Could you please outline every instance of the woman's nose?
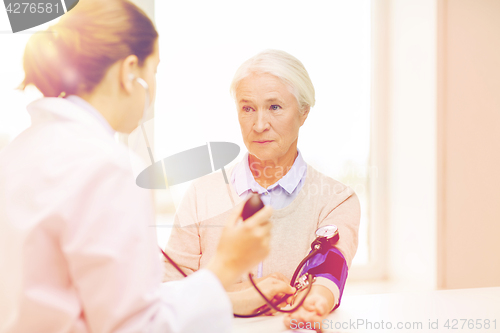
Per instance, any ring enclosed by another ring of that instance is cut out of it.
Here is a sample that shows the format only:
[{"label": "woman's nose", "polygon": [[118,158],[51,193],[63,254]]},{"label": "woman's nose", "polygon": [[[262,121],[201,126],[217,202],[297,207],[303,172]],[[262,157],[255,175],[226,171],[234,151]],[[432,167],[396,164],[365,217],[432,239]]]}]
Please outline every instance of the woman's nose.
[{"label": "woman's nose", "polygon": [[269,129],[270,125],[267,113],[264,111],[260,111],[260,110],[256,112],[256,118],[254,123],[253,130],[259,133],[261,133]]}]

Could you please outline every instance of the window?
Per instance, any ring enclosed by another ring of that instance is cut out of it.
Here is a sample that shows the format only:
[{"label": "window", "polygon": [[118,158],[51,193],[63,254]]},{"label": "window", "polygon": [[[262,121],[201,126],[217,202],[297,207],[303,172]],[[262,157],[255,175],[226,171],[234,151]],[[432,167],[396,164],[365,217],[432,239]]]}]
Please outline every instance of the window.
[{"label": "window", "polygon": [[[238,162],[246,151],[241,136],[234,103],[229,95],[229,86],[236,69],[247,59],[266,48],[281,49],[297,57],[308,71],[316,90],[316,104],[300,132],[298,145],[306,161],[321,172],[351,186],[359,196],[362,210],[359,247],[354,262],[355,266],[369,263],[370,253],[368,244],[369,180],[375,170],[369,167],[370,138],[371,18],[370,0],[302,2],[285,0],[244,2],[234,1],[187,2],[159,0],[155,4],[156,23],[160,34],[160,52],[161,62],[157,77],[157,97],[155,107],[155,152],[158,159],[213,141],[228,141],[236,143],[243,149],[234,163]],[[158,229],[161,244],[165,244],[169,236],[172,214],[189,184],[181,184],[157,193],[160,222],[166,226]]]},{"label": "window", "polygon": [[13,35],[6,11],[0,9],[0,44],[4,46],[0,58],[0,100],[2,104],[0,108],[0,150],[5,146],[30,125],[30,117],[26,110],[26,106],[33,101],[43,96],[36,88],[30,87],[25,91],[16,90],[16,87],[22,82],[24,75],[22,64],[22,59],[25,46],[28,40],[34,32],[46,29],[49,26],[56,23],[58,19],[26,31],[14,34]]},{"label": "window", "polygon": [[[241,137],[234,104],[229,95],[229,85],[236,70],[243,61],[267,48],[281,49],[290,53],[302,61],[309,73],[316,90],[316,103],[300,133],[299,147],[306,161],[320,171],[351,186],[359,196],[362,212],[359,249],[354,260],[354,265],[365,265],[372,259],[368,242],[370,195],[368,187],[370,176],[376,176],[376,171],[369,166],[370,143],[370,119],[371,33],[370,0],[332,1],[327,0],[311,2],[278,0],[245,2],[233,1],[189,2],[160,0],[155,3],[156,24],[160,33],[161,61],[157,77],[157,96],[155,106],[155,154],[157,159],[213,141],[230,141],[238,144],[243,150],[234,163],[240,160],[246,150]],[[0,41],[9,48],[2,52],[0,66],[0,149],[31,124],[25,105],[42,96],[34,87],[24,92],[14,90],[23,79],[22,56],[30,32],[11,34],[6,12],[0,10]],[[170,225],[175,208],[189,184],[182,184],[165,191],[156,191],[160,224]],[[171,228],[158,228],[161,243],[165,244]],[[58,19],[31,30],[43,30]]]}]

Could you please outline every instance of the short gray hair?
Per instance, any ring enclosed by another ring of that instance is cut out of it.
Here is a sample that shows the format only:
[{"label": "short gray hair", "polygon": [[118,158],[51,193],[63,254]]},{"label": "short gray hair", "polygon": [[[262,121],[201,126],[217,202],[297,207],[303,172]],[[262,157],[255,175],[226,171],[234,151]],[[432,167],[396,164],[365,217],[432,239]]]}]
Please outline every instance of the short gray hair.
[{"label": "short gray hair", "polygon": [[310,78],[303,64],[298,59],[284,51],[268,49],[254,56],[246,61],[239,67],[234,76],[230,88],[230,92],[233,98],[236,99],[236,91],[240,81],[252,73],[261,74],[271,74],[278,78],[291,89],[291,93],[296,97],[300,111],[304,111],[306,107],[313,107],[315,103],[315,90]]}]

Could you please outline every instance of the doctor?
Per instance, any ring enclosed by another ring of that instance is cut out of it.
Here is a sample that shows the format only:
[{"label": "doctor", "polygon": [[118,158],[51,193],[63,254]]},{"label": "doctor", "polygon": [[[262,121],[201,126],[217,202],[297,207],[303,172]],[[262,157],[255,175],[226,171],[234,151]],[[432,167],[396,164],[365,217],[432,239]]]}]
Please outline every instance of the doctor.
[{"label": "doctor", "polygon": [[225,291],[239,276],[263,260],[269,250],[271,208],[266,207],[244,223],[238,223],[242,205],[234,210],[221,237],[216,256],[206,268],[179,282],[161,285],[161,269],[156,240],[152,199],[147,191],[136,186],[130,165],[128,149],[114,141],[114,131],[130,133],[141,119],[146,95],[136,78],[142,78],[152,89],[150,99],[154,98],[155,71],[159,62],[157,33],[152,23],[142,11],[127,0],[87,0],[81,2],[46,33],[35,34],[29,41],[24,54],[25,79],[22,86],[34,85],[46,96],[27,107],[33,121],[31,126],[0,153],[0,328],[0,332],[100,332],[230,332],[232,318],[231,304]]}]

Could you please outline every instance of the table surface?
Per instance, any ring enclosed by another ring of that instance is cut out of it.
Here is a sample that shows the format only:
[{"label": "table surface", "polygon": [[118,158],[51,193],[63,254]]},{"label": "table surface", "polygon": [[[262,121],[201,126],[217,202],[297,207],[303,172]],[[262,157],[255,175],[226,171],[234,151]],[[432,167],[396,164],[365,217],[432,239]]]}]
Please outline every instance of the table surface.
[{"label": "table surface", "polygon": [[[491,288],[457,289],[411,293],[402,293],[367,295],[352,296],[344,298],[340,307],[330,314],[322,328],[322,332],[385,332],[389,331],[400,332],[485,332],[500,332],[500,286]],[[312,332],[305,330],[288,330],[284,325],[282,315],[274,315],[247,319],[235,318],[233,332],[242,333]],[[485,328],[487,322],[490,328]]]}]

